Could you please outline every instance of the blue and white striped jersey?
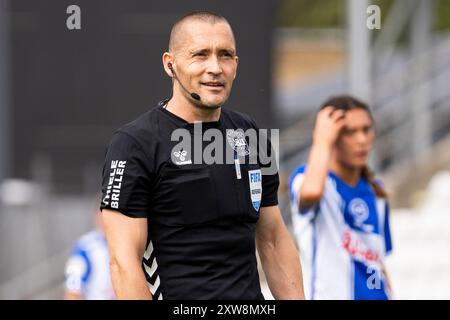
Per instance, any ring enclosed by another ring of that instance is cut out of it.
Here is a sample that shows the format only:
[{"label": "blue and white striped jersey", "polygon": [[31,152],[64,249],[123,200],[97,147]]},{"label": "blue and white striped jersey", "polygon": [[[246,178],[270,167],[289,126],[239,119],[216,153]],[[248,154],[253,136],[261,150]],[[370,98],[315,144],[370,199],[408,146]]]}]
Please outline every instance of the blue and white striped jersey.
[{"label": "blue and white striped jersey", "polygon": [[387,201],[376,196],[369,182],[361,177],[356,186],[350,186],[332,172],[328,173],[323,194],[321,201],[314,206],[305,210],[299,211],[299,193],[303,181],[306,165],[297,168],[290,177],[289,186],[294,232],[298,243],[302,261],[302,267],[304,275],[305,293],[307,299],[389,299],[383,269],[383,261],[385,257],[392,249],[389,222],[389,209]]},{"label": "blue and white striped jersey", "polygon": [[105,300],[114,299],[114,293],[111,280],[109,264],[109,253],[105,237],[100,231],[91,231],[80,238],[76,244],[70,257],[66,264],[65,271],[65,288],[69,291],[81,294],[82,298],[88,300]]}]

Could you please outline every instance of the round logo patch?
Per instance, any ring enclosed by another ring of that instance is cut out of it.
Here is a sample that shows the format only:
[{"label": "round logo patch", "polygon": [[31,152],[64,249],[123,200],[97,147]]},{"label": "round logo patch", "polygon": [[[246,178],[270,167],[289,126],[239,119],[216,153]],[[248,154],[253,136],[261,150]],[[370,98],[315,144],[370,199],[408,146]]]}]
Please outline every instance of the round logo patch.
[{"label": "round logo patch", "polygon": [[349,210],[350,214],[354,217],[355,226],[362,227],[364,223],[367,219],[369,216],[369,209],[367,205],[363,200],[359,198],[354,198],[349,204]]},{"label": "round logo patch", "polygon": [[242,131],[234,130],[227,130],[227,140],[230,146],[236,151],[239,156],[244,156],[249,155],[249,148],[247,143],[245,137],[244,133]]}]

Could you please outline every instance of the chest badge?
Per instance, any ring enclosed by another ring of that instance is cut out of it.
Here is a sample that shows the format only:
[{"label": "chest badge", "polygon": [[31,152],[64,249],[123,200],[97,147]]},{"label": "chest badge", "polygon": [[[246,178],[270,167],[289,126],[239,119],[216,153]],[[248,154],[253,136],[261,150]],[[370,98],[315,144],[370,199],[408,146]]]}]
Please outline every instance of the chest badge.
[{"label": "chest badge", "polygon": [[260,207],[262,195],[262,178],[261,171],[262,170],[258,169],[256,170],[252,170],[248,171],[249,179],[250,193],[252,204],[254,209],[258,212]]},{"label": "chest badge", "polygon": [[229,144],[236,152],[239,156],[245,156],[249,155],[250,151],[243,132],[238,130],[227,129],[227,140]]},{"label": "chest badge", "polygon": [[349,204],[349,211],[350,213],[353,217],[355,226],[362,229],[367,232],[372,232],[373,230],[373,226],[365,223],[369,216],[370,211],[365,201],[359,198],[354,198]]}]

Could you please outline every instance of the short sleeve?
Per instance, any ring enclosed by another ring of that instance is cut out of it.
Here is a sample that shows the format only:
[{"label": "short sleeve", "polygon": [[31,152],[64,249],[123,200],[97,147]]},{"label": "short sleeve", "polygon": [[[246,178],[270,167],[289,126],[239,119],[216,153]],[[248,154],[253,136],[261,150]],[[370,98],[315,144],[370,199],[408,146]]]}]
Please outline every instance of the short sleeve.
[{"label": "short sleeve", "polygon": [[279,176],[278,172],[276,173],[263,175],[262,182],[263,189],[262,190],[262,194],[261,207],[265,207],[278,205],[278,194],[279,180]]},{"label": "short sleeve", "polygon": [[306,208],[300,210],[300,198],[299,196],[301,187],[303,183],[305,174],[304,173],[304,168],[300,168],[303,170],[297,170],[291,177],[289,183],[289,194],[291,205],[291,210],[293,215],[299,214],[303,216],[309,216],[314,214],[317,208],[317,204],[313,206]]},{"label": "short sleeve", "polygon": [[102,191],[102,200],[100,209],[111,209],[116,210],[128,216],[139,218],[147,217],[149,211],[152,185],[154,182],[154,174],[150,164],[151,162],[138,143],[133,137],[126,133],[122,132],[116,132],[112,138],[107,150],[103,168]]},{"label": "short sleeve", "polygon": [[260,166],[262,174],[262,192],[261,207],[265,207],[278,205],[278,196],[279,178],[277,158],[278,154],[272,144],[271,139],[267,133],[269,130],[259,130],[255,122],[253,120],[253,124],[258,134],[258,165]]}]

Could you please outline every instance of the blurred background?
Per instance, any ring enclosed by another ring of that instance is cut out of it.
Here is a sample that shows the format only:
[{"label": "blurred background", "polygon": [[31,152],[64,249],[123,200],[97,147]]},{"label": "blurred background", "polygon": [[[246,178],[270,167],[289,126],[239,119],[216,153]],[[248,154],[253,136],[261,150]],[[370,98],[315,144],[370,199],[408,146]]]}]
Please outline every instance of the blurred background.
[{"label": "blurred background", "polygon": [[[373,109],[376,123],[377,141],[371,164],[389,192],[393,209],[391,223],[394,251],[387,261],[395,297],[399,299],[450,299],[450,124],[450,0],[307,0],[187,1],[177,0],[155,1],[133,0],[0,0],[0,299],[59,299],[63,297],[64,265],[77,238],[93,228],[94,215],[97,209],[103,159],[106,146],[114,130],[171,95],[170,81],[162,70],[161,55],[166,50],[171,26],[183,14],[192,10],[213,10],[223,15],[230,21],[235,33],[240,64],[228,107],[255,117],[261,127],[280,128],[280,203],[288,228],[291,224],[287,193],[287,177],[297,165],[307,160],[315,111],[332,94],[349,93],[369,102]],[[81,12],[81,30],[69,30],[66,25],[68,5],[79,5]],[[380,8],[380,29],[367,28],[367,20],[374,11],[366,11],[372,4]],[[263,285],[265,296],[270,297],[267,287]]]}]

